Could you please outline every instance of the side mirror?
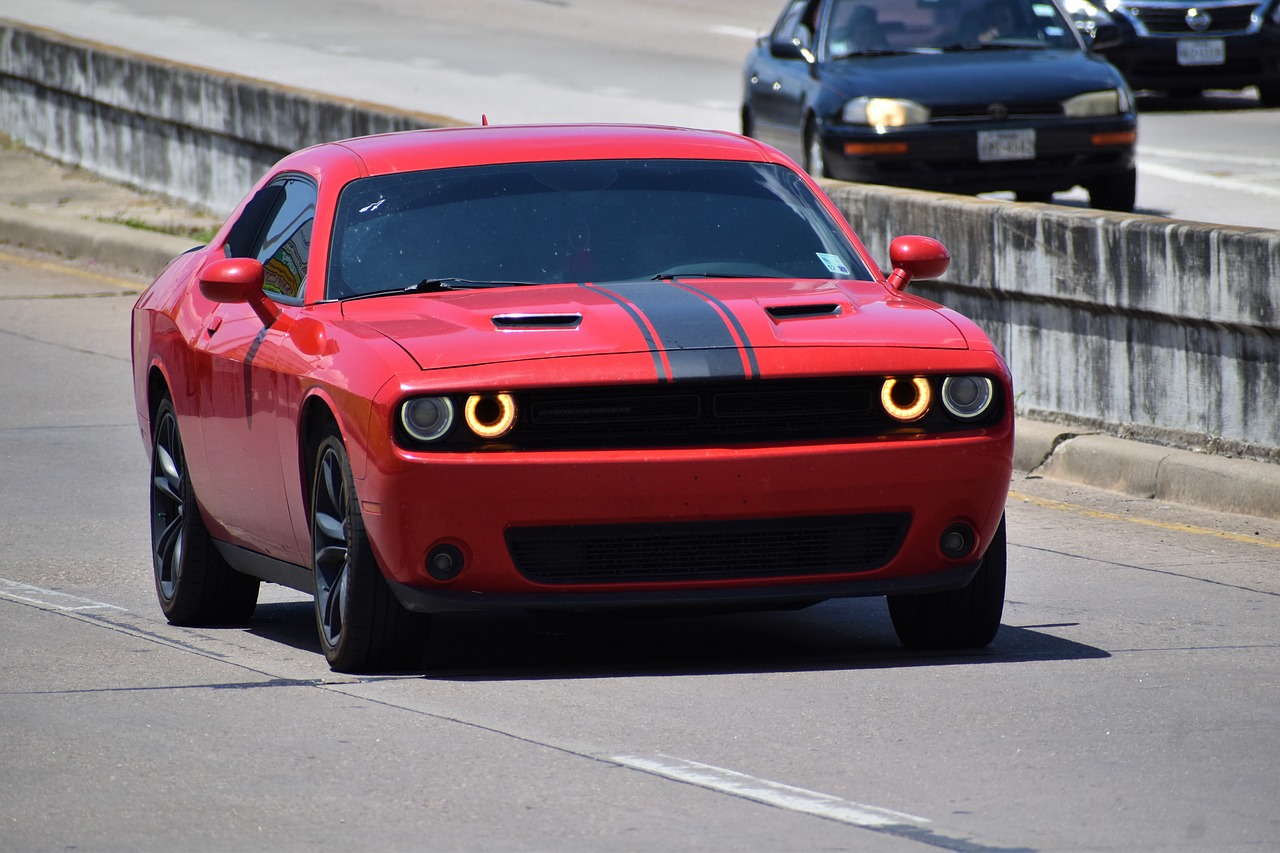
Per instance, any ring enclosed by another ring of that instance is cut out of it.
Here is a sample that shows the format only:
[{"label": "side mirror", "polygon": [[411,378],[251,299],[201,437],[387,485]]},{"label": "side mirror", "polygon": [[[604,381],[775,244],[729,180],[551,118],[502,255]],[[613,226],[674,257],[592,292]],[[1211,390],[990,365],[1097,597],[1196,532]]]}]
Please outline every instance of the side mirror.
[{"label": "side mirror", "polygon": [[789,39],[781,38],[771,40],[769,45],[771,56],[778,59],[802,59],[811,64],[815,61],[814,55],[803,39],[794,37]]},{"label": "side mirror", "polygon": [[1095,51],[1108,49],[1121,43],[1123,38],[1121,28],[1114,24],[1100,24],[1096,28],[1089,42],[1090,49]]},{"label": "side mirror", "polygon": [[254,258],[225,258],[212,261],[201,270],[199,284],[201,293],[209,300],[219,303],[248,303],[266,326],[271,326],[280,315],[280,308],[263,292],[264,272],[262,264]]},{"label": "side mirror", "polygon": [[941,277],[949,267],[950,256],[946,248],[938,241],[932,238],[912,235],[895,238],[890,245],[890,258],[893,270],[888,279],[888,283],[894,290],[903,291],[912,279],[931,279]]}]

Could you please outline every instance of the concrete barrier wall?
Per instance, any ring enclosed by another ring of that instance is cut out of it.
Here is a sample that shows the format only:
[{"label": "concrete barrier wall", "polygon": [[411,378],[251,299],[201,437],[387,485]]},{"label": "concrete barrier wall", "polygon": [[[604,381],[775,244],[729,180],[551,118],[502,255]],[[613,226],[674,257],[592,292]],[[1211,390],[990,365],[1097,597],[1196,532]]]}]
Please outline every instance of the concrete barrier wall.
[{"label": "concrete barrier wall", "polygon": [[284,87],[160,60],[18,24],[0,21],[0,129],[29,147],[58,160],[82,166],[104,176],[226,214],[263,172],[288,152],[324,141],[383,132],[460,124],[454,120]]},{"label": "concrete barrier wall", "polygon": [[1280,462],[1280,231],[1216,226],[1165,219],[846,184],[828,183],[828,192],[885,266],[892,237],[914,233],[938,237],[952,252],[953,262],[943,281],[912,283],[908,289],[974,317],[1002,350],[1013,370],[1020,414],[1078,423],[1132,437]]},{"label": "concrete barrier wall", "polygon": [[[1019,413],[1159,442],[1280,462],[1280,232],[1217,226],[1042,205],[1028,205],[831,182],[826,188],[881,263],[887,266],[889,240],[903,234],[927,234],[943,241],[953,254],[952,268],[941,282],[914,282],[910,289],[977,319],[1001,348],[1013,368]],[[287,152],[318,142],[385,131],[456,124],[453,120],[287,88],[153,59],[31,28],[0,22],[0,130],[42,153],[133,185],[226,212],[267,167]]]}]

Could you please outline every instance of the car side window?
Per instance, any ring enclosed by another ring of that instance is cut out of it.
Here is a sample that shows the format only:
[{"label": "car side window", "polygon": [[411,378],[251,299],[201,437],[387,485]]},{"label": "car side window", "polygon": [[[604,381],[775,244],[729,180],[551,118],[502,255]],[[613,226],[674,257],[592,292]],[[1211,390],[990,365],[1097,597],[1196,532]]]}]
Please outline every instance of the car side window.
[{"label": "car side window", "polygon": [[772,36],[773,41],[789,42],[794,41],[805,47],[811,46],[813,42],[813,34],[816,28],[816,15],[819,4],[813,0],[794,0],[780,17]]},{"label": "car side window", "polygon": [[317,194],[316,186],[308,179],[290,175],[273,181],[254,196],[231,231],[225,248],[230,257],[255,257],[264,266],[264,291],[276,298],[289,301],[300,299],[305,283]]}]

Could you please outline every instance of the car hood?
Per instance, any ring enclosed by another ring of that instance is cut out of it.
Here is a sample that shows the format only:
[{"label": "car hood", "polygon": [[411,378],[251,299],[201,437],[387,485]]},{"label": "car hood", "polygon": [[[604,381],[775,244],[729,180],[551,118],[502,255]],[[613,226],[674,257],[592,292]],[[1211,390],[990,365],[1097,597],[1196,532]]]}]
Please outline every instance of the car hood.
[{"label": "car hood", "polygon": [[690,280],[682,282],[631,282],[596,285],[547,285],[384,297],[344,302],[343,315],[398,343],[425,370],[521,361],[641,353],[671,379],[681,374],[709,376],[750,365],[758,353],[794,347],[921,347],[931,349],[967,349],[968,343],[954,323],[924,300],[894,294],[879,282],[842,282],[803,280]]},{"label": "car hood", "polygon": [[1059,100],[1081,93],[1122,86],[1117,72],[1103,61],[1075,50],[1061,49],[1027,49],[1023,50],[959,51],[945,53],[858,57],[822,63],[822,79],[846,99],[860,96],[905,98],[930,106],[959,105],[977,103]]}]

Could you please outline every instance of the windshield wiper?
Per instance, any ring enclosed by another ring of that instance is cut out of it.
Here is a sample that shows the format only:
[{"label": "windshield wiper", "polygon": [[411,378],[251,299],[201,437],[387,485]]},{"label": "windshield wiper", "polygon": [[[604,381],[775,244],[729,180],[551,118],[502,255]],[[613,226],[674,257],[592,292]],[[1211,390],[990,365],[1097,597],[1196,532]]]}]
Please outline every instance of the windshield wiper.
[{"label": "windshield wiper", "polygon": [[851,58],[884,56],[907,55],[916,54],[929,51],[926,49],[910,49],[870,48],[872,49],[855,50],[834,54],[831,58],[834,60],[839,60]]},{"label": "windshield wiper", "polygon": [[943,52],[972,51],[995,51],[1037,49],[1045,47],[1041,42],[1028,40],[1019,42],[995,42],[987,43],[973,42],[953,43],[936,48]]},{"label": "windshield wiper", "polygon": [[534,286],[537,282],[475,280],[453,277],[429,278],[407,287],[395,288],[356,294],[346,297],[344,301],[387,296],[460,290]]}]

